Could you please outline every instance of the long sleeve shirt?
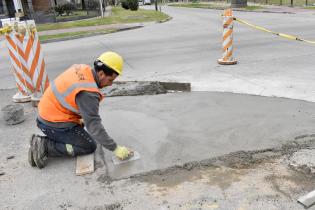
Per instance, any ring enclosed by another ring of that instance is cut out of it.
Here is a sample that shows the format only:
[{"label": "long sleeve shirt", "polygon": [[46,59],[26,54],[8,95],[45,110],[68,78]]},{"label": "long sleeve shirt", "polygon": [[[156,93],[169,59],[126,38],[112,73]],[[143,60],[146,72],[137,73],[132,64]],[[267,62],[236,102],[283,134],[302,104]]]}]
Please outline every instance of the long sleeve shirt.
[{"label": "long sleeve shirt", "polygon": [[99,115],[99,109],[100,97],[98,93],[90,92],[86,91],[82,91],[76,95],[76,103],[78,106],[80,114],[83,120],[87,130],[94,140],[95,140],[106,148],[110,150],[111,151],[115,150],[117,145],[116,144],[114,140],[109,136],[104,127],[102,124],[101,119]]},{"label": "long sleeve shirt", "polygon": [[[98,93],[85,91],[82,91],[76,95],[76,103],[87,130],[91,137],[108,150],[113,151],[116,149],[117,145],[113,139],[109,136],[102,124],[102,121],[99,114],[99,109],[100,97]],[[68,122],[50,122],[45,120],[38,116],[38,119],[45,124],[51,127],[58,128],[65,128],[72,127],[76,125],[76,123]],[[95,71],[92,69],[94,77],[96,83],[99,88],[100,85]]]}]

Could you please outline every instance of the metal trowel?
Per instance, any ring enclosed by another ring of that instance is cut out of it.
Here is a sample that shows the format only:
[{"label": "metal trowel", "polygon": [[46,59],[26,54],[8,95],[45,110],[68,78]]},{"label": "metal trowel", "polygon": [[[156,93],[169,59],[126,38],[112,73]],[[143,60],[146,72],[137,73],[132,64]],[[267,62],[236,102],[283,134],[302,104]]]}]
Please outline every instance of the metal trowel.
[{"label": "metal trowel", "polygon": [[126,159],[124,160],[120,160],[119,158],[114,155],[113,157],[112,155],[112,160],[114,164],[114,165],[118,165],[132,161],[140,159],[140,154],[136,151],[132,151],[131,155]]}]

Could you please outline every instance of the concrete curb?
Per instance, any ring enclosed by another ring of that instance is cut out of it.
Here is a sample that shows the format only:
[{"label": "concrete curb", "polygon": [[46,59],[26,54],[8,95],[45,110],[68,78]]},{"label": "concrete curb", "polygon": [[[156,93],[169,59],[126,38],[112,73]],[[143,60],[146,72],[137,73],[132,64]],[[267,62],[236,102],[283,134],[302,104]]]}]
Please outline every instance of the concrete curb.
[{"label": "concrete curb", "polygon": [[73,36],[71,37],[59,38],[47,40],[41,41],[41,43],[48,43],[64,41],[70,40],[83,38],[106,34],[118,32],[130,30],[141,28],[144,26],[142,25],[138,25],[140,26],[135,26],[127,27],[119,29],[113,29],[110,31],[111,29],[105,29],[109,31],[100,32],[97,32],[89,34]]},{"label": "concrete curb", "polygon": [[191,83],[187,83],[171,82],[158,82],[168,91],[173,91],[190,92],[191,90]]},{"label": "concrete curb", "polygon": [[153,81],[119,81],[115,82],[117,85],[121,85],[129,83],[142,83],[146,82],[151,83],[157,83],[163,87],[166,91],[173,91],[190,92],[191,90],[191,83],[172,82],[167,82]]},{"label": "concrete curb", "polygon": [[157,23],[162,23],[172,20],[172,17],[168,17],[168,18],[155,22]]},{"label": "concrete curb", "polygon": [[233,11],[248,12],[264,13],[268,13],[281,14],[297,14],[292,12],[288,12],[282,11],[284,12],[278,11],[279,12],[275,11],[261,10],[256,10],[256,11],[254,10],[250,11],[252,10],[248,10],[236,9],[234,7]]},{"label": "concrete curb", "polygon": [[150,81],[116,81],[118,82],[114,82],[112,86],[102,89],[102,93],[106,95],[107,97],[124,96],[128,96],[149,95],[153,95],[170,93],[177,92],[190,92],[191,90],[191,84],[189,83],[168,82]]},{"label": "concrete curb", "polygon": [[[281,11],[277,11],[261,10],[247,10],[241,9],[233,8],[232,7],[233,11],[243,12],[247,12],[262,13],[266,13],[283,14],[295,14],[297,13],[291,12]],[[178,7],[179,8],[199,9],[203,9],[218,10],[224,10],[228,8],[196,8],[190,7],[192,8],[188,7]],[[172,7],[176,7],[178,6],[170,6]]]}]

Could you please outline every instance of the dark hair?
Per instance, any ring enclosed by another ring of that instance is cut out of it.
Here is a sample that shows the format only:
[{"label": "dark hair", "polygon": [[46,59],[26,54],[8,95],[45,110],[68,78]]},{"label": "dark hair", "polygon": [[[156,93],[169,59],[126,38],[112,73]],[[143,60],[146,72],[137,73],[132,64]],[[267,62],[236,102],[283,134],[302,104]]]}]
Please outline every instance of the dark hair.
[{"label": "dark hair", "polygon": [[98,60],[97,59],[94,63],[94,68],[96,72],[102,71],[106,74],[104,75],[111,76],[115,73],[115,74],[120,75],[117,72],[108,66],[106,65],[102,62]]}]

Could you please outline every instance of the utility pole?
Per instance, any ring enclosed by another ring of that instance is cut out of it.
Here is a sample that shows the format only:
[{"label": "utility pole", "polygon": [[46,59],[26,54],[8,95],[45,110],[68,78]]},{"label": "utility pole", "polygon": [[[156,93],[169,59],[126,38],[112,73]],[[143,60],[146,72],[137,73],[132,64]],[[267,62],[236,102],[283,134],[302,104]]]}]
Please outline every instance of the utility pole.
[{"label": "utility pole", "polygon": [[104,17],[103,4],[102,0],[99,0],[100,7],[101,13],[101,17]]}]

